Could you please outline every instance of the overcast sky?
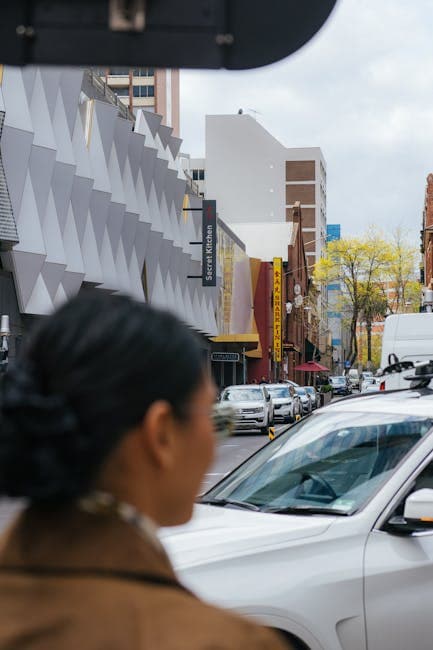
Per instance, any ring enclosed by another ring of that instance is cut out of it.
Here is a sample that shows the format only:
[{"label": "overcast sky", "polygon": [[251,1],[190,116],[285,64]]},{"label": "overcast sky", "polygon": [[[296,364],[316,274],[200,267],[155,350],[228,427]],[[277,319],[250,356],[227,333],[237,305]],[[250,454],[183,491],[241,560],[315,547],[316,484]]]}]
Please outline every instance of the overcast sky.
[{"label": "overcast sky", "polygon": [[327,163],[327,223],[341,223],[343,237],[362,232],[368,224],[374,223],[389,231],[399,224],[407,227],[414,243],[418,245],[426,176],[433,168],[433,0],[339,0],[336,9],[319,34],[299,52],[279,63],[252,71],[181,71],[181,136],[184,140],[182,150],[194,156],[204,156],[204,118],[206,114],[236,113],[240,107],[257,111],[257,118],[263,126],[288,147],[320,146]]}]

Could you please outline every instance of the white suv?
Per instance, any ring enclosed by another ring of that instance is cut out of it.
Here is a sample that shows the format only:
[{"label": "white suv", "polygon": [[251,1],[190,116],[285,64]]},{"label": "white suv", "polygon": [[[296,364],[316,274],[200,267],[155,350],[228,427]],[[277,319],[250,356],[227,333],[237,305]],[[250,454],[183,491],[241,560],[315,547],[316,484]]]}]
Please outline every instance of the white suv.
[{"label": "white suv", "polygon": [[221,394],[221,402],[228,401],[234,407],[235,423],[235,430],[251,430],[258,429],[263,433],[268,434],[270,426],[273,426],[274,420],[274,406],[270,395],[265,385],[244,384],[246,385],[235,385],[225,388]]},{"label": "white suv", "polygon": [[202,597],[282,631],[301,650],[431,650],[433,643],[432,597],[433,593],[433,389],[418,389],[346,398],[313,413],[310,417],[295,424],[242,464],[200,499],[192,521],[185,526],[161,531],[162,539],[183,582]]}]

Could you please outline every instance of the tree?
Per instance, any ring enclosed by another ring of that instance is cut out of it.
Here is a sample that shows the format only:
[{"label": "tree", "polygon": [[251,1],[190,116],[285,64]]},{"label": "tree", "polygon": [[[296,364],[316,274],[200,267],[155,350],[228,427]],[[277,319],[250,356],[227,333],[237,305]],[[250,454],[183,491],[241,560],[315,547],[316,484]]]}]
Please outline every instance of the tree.
[{"label": "tree", "polygon": [[326,284],[338,281],[342,286],[343,303],[342,307],[350,312],[350,343],[349,362],[351,367],[358,356],[357,335],[357,324],[359,317],[365,310],[371,315],[373,311],[373,301],[370,296],[377,296],[376,289],[382,285],[384,276],[393,259],[391,246],[377,230],[370,228],[364,237],[356,237],[337,240],[328,243],[326,254],[315,266],[314,277],[316,284]]},{"label": "tree", "polygon": [[417,268],[420,254],[418,248],[411,245],[404,230],[400,226],[394,230],[391,244],[392,250],[392,259],[387,271],[389,288],[388,295],[388,305],[391,313],[411,312],[415,312],[419,311],[421,296],[421,287],[417,277]]}]

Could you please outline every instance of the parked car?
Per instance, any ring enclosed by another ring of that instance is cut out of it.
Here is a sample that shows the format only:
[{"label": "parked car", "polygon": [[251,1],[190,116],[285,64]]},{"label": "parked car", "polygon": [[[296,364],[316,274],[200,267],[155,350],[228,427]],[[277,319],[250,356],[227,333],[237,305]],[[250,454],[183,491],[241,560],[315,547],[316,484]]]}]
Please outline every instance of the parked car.
[{"label": "parked car", "polygon": [[[367,376],[362,379],[361,388],[361,392],[367,392],[367,389],[372,386],[376,386],[376,380],[372,375],[371,377]],[[379,390],[379,384],[376,389],[377,390]]]},{"label": "parked car", "polygon": [[312,409],[312,401],[310,396],[307,392],[304,387],[296,386],[294,388],[300,399],[302,406],[302,411],[304,415],[311,413]]},{"label": "parked car", "polygon": [[320,398],[319,394],[315,388],[316,387],[310,386],[304,386],[304,387],[306,391],[309,395],[311,399],[312,404],[312,408],[313,410],[317,409],[320,405]]},{"label": "parked car", "polygon": [[331,376],[329,379],[331,384],[334,395],[347,395],[351,394],[352,390],[352,386],[350,381],[347,376]]},{"label": "parked car", "polygon": [[161,530],[161,538],[183,582],[202,597],[284,632],[302,650],[331,650],[355,648],[373,650],[429,650],[432,646],[431,598],[433,587],[433,390],[422,388],[389,393],[354,396],[323,408],[290,427],[227,476],[199,500],[192,521],[183,527]]},{"label": "parked car", "polygon": [[351,368],[345,376],[347,377],[350,384],[351,388],[359,389],[360,387],[360,379],[358,371],[356,368]]},{"label": "parked car", "polygon": [[285,383],[279,384],[268,384],[266,386],[271,396],[274,407],[274,415],[275,421],[290,422],[294,422],[298,413],[300,413],[301,409],[298,397],[293,386]]},{"label": "parked car", "polygon": [[272,399],[265,385],[251,385],[236,385],[230,386],[224,389],[221,394],[221,402],[230,401],[235,410],[235,430],[251,430],[258,429],[263,433],[267,434],[270,426],[274,424],[274,409]]}]

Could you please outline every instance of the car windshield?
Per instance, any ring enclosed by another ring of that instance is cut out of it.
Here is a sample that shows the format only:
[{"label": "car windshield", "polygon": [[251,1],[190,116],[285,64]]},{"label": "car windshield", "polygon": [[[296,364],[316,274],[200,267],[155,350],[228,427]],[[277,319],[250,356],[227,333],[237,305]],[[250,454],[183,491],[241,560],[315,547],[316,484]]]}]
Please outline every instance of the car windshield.
[{"label": "car windshield", "polygon": [[296,391],[298,395],[306,395],[306,392],[304,388],[300,387],[295,387],[295,391]]},{"label": "car windshield", "polygon": [[237,388],[228,389],[223,393],[222,400],[235,401],[235,402],[244,401],[263,401],[264,397],[262,392],[260,388],[245,388],[241,389]]},{"label": "car windshield", "polygon": [[331,383],[336,384],[345,384],[346,382],[345,378],[341,376],[342,377],[331,377]]},{"label": "car windshield", "polygon": [[285,386],[280,386],[282,387],[268,387],[268,392],[270,393],[273,398],[286,398],[290,397],[290,392],[289,388]]},{"label": "car windshield", "polygon": [[433,425],[433,419],[407,415],[334,412],[322,412],[298,423],[277,438],[274,443],[267,445],[224,479],[206,495],[205,499],[230,500],[247,503],[261,510],[273,512],[321,511],[342,514],[352,514],[364,506],[378,488],[392,474],[393,470]]},{"label": "car windshield", "polygon": [[305,387],[305,391],[310,394],[314,394],[315,390],[313,387]]}]

